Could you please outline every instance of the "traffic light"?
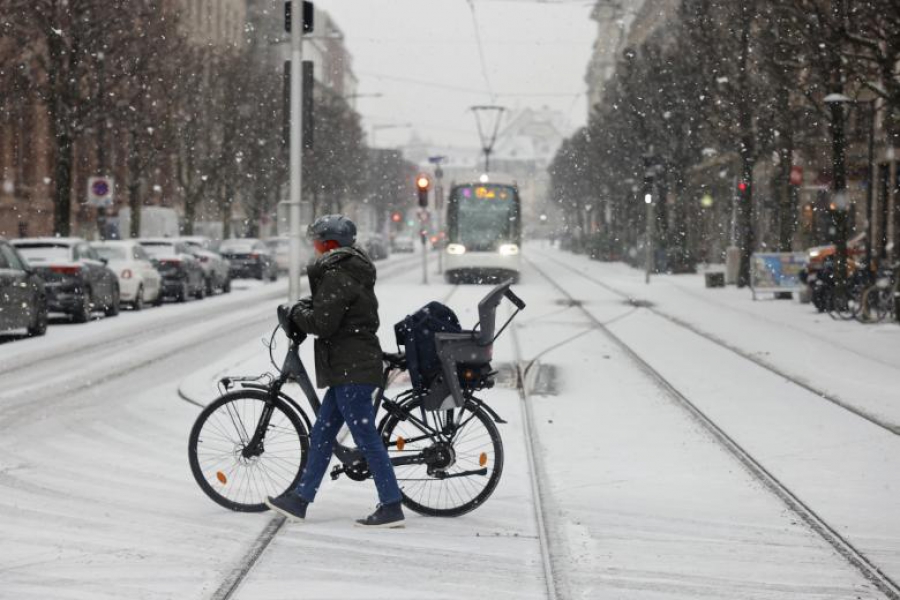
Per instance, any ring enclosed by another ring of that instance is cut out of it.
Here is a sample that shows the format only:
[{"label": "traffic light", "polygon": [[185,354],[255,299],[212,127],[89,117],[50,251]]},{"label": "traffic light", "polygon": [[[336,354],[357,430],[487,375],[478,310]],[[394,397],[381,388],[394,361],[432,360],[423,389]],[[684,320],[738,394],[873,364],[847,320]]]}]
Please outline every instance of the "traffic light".
[{"label": "traffic light", "polygon": [[740,181],[738,184],[738,191],[742,193],[747,191],[749,184],[745,181]]},{"label": "traffic light", "polygon": [[[308,1],[303,1],[303,12],[302,16],[303,28],[303,33],[311,33],[314,29],[314,6],[312,2]],[[291,34],[292,6],[292,2],[288,0],[284,2],[284,12],[285,20],[284,27],[286,32]]]},{"label": "traffic light", "polygon": [[392,222],[397,223],[398,223],[402,220],[402,216],[400,212],[394,212],[391,217]]},{"label": "traffic light", "polygon": [[421,173],[416,180],[416,184],[418,196],[418,202],[419,206],[424,208],[428,206],[428,194],[431,182],[427,176]]}]

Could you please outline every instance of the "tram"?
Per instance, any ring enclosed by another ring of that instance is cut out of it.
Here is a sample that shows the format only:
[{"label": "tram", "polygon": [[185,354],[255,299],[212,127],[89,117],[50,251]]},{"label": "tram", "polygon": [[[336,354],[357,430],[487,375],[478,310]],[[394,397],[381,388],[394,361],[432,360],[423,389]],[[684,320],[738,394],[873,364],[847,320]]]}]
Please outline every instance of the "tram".
[{"label": "tram", "polygon": [[509,180],[496,180],[482,175],[480,181],[453,185],[449,195],[446,218],[446,243],[443,250],[445,277],[448,282],[455,283],[462,281],[491,282],[508,279],[519,280],[521,254],[521,205],[517,186]]}]

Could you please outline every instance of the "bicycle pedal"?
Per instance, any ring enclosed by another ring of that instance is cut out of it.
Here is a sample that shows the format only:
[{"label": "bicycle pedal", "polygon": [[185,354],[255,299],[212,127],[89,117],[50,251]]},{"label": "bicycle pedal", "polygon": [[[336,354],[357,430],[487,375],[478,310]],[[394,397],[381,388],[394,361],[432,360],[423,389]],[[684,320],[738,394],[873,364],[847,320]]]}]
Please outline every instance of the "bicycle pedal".
[{"label": "bicycle pedal", "polygon": [[340,476],[340,475],[344,473],[344,469],[343,466],[337,466],[332,469],[332,470],[330,474],[332,480],[337,480]]}]

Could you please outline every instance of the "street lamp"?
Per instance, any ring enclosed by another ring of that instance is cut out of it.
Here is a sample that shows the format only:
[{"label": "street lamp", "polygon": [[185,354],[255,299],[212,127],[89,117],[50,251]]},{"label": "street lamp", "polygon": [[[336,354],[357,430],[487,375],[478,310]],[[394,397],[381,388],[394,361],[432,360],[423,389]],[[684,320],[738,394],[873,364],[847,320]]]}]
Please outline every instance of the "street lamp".
[{"label": "street lamp", "polygon": [[[864,88],[862,94],[858,95],[855,101],[855,105],[868,105],[868,123],[869,127],[868,134],[866,192],[865,266],[868,274],[872,275],[873,263],[873,214],[873,201],[875,177],[874,172],[874,144],[877,108],[876,103],[878,97],[867,88]],[[867,97],[861,97],[868,91]]]}]

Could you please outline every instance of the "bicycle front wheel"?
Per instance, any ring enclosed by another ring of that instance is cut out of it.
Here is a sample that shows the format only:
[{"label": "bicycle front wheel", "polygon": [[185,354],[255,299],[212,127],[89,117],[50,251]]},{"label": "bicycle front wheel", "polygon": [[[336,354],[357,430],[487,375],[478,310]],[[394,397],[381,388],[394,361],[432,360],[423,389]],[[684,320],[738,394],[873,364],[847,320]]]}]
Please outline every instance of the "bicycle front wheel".
[{"label": "bicycle front wheel", "polygon": [[[281,400],[271,400],[265,391],[245,389],[226,394],[213,402],[202,411],[192,429],[189,440],[189,461],[194,478],[206,495],[219,504],[234,511],[249,512],[261,512],[269,509],[264,502],[267,496],[278,496],[297,485],[307,460],[309,444],[308,433],[303,421],[293,409]],[[261,422],[267,404],[273,408],[259,444],[253,451],[248,451],[248,446]]]},{"label": "bicycle front wheel", "polygon": [[469,401],[461,410],[429,412],[420,410],[421,400],[416,400],[404,406],[402,414],[388,414],[381,426],[382,437],[392,460],[410,458],[423,461],[418,464],[395,464],[395,471],[405,506],[423,515],[451,517],[462,515],[478,507],[492,494],[498,483],[503,470],[504,454],[500,434],[490,415],[476,404]]}]

